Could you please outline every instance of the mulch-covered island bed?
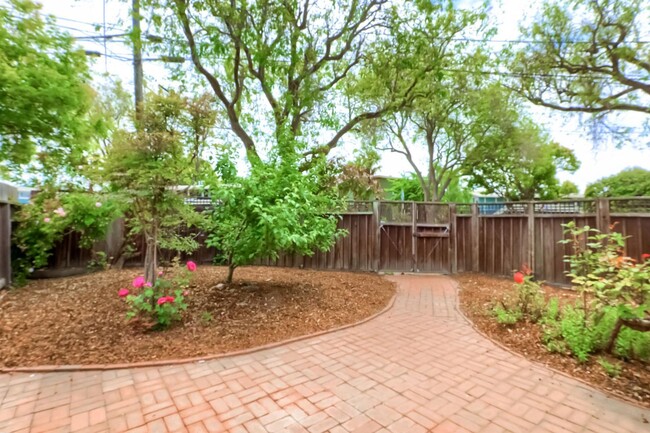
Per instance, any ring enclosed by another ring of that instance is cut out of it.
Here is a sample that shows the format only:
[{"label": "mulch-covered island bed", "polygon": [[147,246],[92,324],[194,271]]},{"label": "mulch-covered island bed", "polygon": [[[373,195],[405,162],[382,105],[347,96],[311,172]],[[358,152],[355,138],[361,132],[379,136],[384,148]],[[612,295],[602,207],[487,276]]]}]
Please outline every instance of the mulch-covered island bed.
[{"label": "mulch-covered island bed", "polygon": [[225,279],[227,268],[203,266],[196,271],[188,296],[189,306],[182,322],[162,331],[149,330],[126,320],[127,305],[117,296],[120,288],[129,287],[138,270],[107,271],[83,276],[33,281],[24,287],[10,291],[0,302],[0,364],[5,367],[49,365],[105,364],[164,360],[205,356],[252,348],[357,322],[384,309],[394,294],[394,284],[374,274],[350,273],[259,267],[237,268],[234,284],[218,289],[217,284]]},{"label": "mulch-covered island bed", "polygon": [[[510,327],[497,322],[491,311],[494,304],[506,294],[514,291],[514,285],[511,279],[469,273],[453,276],[460,284],[459,296],[461,309],[479,330],[494,340],[529,359],[546,365],[580,379],[600,389],[632,400],[650,408],[650,365],[637,361],[624,362],[621,374],[615,378],[609,377],[597,361],[600,356],[613,363],[622,361],[620,359],[599,355],[592,355],[587,363],[581,364],[573,356],[550,352],[541,340],[542,332],[539,324],[527,322],[520,322]],[[575,291],[543,285],[547,300],[553,296],[559,298],[561,303],[572,303],[579,298]]]}]

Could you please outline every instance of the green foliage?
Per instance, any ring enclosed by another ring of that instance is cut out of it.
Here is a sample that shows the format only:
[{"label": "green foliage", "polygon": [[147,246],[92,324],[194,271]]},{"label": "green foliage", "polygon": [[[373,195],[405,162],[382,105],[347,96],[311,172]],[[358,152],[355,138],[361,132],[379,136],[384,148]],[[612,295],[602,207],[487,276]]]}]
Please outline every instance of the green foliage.
[{"label": "green foliage", "polygon": [[558,193],[559,197],[568,197],[577,195],[579,192],[578,186],[574,183],[570,181],[564,181],[559,187]]},{"label": "green foliage", "polygon": [[203,325],[207,325],[213,321],[214,319],[213,315],[209,312],[207,311],[205,311],[201,313],[201,321]]},{"label": "green foliage", "polygon": [[561,341],[561,332],[562,332],[559,319],[560,317],[560,310],[559,299],[553,296],[549,301],[539,323],[541,324],[542,332],[542,341],[551,352],[565,353],[567,349],[563,341]]},{"label": "green foliage", "polygon": [[562,191],[557,175],[558,170],[574,172],[580,165],[572,151],[550,140],[547,134],[529,120],[515,113],[502,118],[503,125],[494,128],[484,137],[482,141],[469,152],[466,161],[465,170],[470,179],[469,185],[512,201],[542,199],[554,199],[560,196]]},{"label": "green foliage", "polygon": [[89,148],[94,130],[86,115],[90,106],[91,96],[85,54],[73,45],[73,39],[58,28],[52,18],[42,16],[39,12],[40,5],[30,0],[10,0],[8,5],[0,5],[0,161],[0,173],[21,180],[27,166],[40,178],[60,175],[68,169],[73,170],[83,160],[85,151]]},{"label": "green foliage", "polygon": [[629,257],[624,256],[625,238],[622,234],[615,231],[608,233],[602,233],[588,226],[578,227],[574,221],[564,225],[568,238],[560,242],[571,244],[573,251],[573,255],[565,257],[565,261],[569,263],[570,269],[568,275],[578,290],[593,299],[593,308],[600,314],[605,307],[612,307],[616,309],[619,316],[624,319],[645,319],[650,311],[650,260],[646,260],[639,263]]},{"label": "green foliage", "polygon": [[22,206],[13,219],[19,224],[13,234],[13,239],[20,252],[18,259],[13,262],[15,279],[21,285],[32,271],[45,267],[56,243],[62,239],[68,233],[75,232],[80,234],[79,245],[84,248],[91,248],[95,242],[104,238],[111,223],[122,214],[123,208],[120,202],[113,196],[88,193],[82,192],[58,193],[50,188],[41,192],[28,204]]},{"label": "green foliage", "polygon": [[424,201],[424,195],[421,184],[414,172],[399,178],[390,180],[388,192],[389,194],[388,199],[391,200],[420,201]]},{"label": "green foliage", "polygon": [[498,323],[506,325],[514,325],[523,318],[521,311],[516,309],[506,308],[501,305],[496,305],[492,311],[496,318]]},{"label": "green foliage", "polygon": [[585,192],[585,197],[615,197],[638,196],[650,196],[650,171],[639,168],[628,168],[614,175],[602,178],[595,182],[588,185]]},{"label": "green foliage", "polygon": [[154,328],[162,329],[168,327],[173,323],[182,319],[182,314],[187,308],[186,298],[189,294],[188,289],[191,279],[191,271],[187,269],[181,269],[177,261],[169,273],[170,277],[158,278],[154,284],[146,283],[144,277],[139,277],[134,280],[132,289],[136,294],[127,293],[125,300],[129,308],[127,319],[139,318],[147,323],[152,323]]},{"label": "green foliage", "polygon": [[180,185],[186,184],[196,179],[196,167],[192,162],[194,158],[201,158],[194,151],[204,143],[194,141],[200,130],[187,129],[188,115],[188,101],[175,93],[150,95],[143,111],[139,129],[134,132],[121,132],[114,137],[108,152],[104,173],[113,191],[121,195],[128,208],[127,223],[133,233],[142,233],[148,246],[145,255],[145,278],[152,283],[157,279],[157,252],[159,248],[166,248],[182,252],[192,252],[199,245],[192,236],[179,236],[179,226],[197,226],[203,224],[203,219],[190,205],[186,204]]},{"label": "green foliage", "polygon": [[334,213],[343,205],[334,188],[323,189],[317,166],[309,172],[303,173],[296,167],[296,156],[288,149],[286,154],[274,156],[271,164],[253,166],[248,177],[237,177],[230,162],[221,162],[221,183],[213,186],[211,190],[213,202],[218,203],[213,212],[208,233],[207,244],[216,248],[219,252],[218,258],[230,267],[229,283],[235,268],[250,263],[259,258],[276,259],[280,252],[297,253],[311,255],[314,249],[327,250],[343,232],[336,229],[338,218]]},{"label": "green foliage", "polygon": [[527,276],[522,272],[515,273],[515,294],[502,301],[493,308],[493,313],[497,315],[497,320],[501,323],[508,323],[514,319],[513,323],[523,319],[533,322],[537,322],[542,316],[545,310],[545,303],[542,289],[539,284],[533,278],[529,271]]},{"label": "green foliage", "polygon": [[609,376],[615,378],[620,376],[622,369],[622,365],[620,362],[612,363],[608,362],[605,358],[599,358],[597,362]]},{"label": "green foliage", "polygon": [[490,128],[489,117],[479,117],[473,108],[473,99],[481,97],[486,80],[478,72],[488,64],[488,57],[480,45],[467,44],[466,35],[488,37],[493,31],[485,29],[486,13],[483,8],[468,10],[455,7],[453,2],[411,3],[393,4],[388,10],[387,37],[376,41],[369,49],[368,60],[358,75],[355,83],[348,88],[348,92],[358,104],[369,106],[387,106],[389,101],[398,106],[379,118],[367,119],[361,132],[365,138],[377,143],[380,148],[405,158],[411,166],[420,184],[424,201],[442,201],[454,182],[458,181],[465,152],[473,145],[481,130]]},{"label": "green foliage", "polygon": [[[224,115],[223,119],[229,130],[224,139],[236,137],[243,147],[252,165],[262,163],[261,152],[279,145],[288,135],[311,144],[309,149],[301,148],[303,162],[309,164],[337,146],[343,136],[363,120],[378,116],[384,107],[374,107],[367,110],[347,104],[350,116],[340,116],[340,109],[345,103],[338,91],[346,87],[350,73],[362,62],[367,41],[377,36],[375,30],[383,18],[382,1],[301,2],[289,1],[243,1],[222,2],[211,0],[184,1],[162,0],[142,0],[142,8],[151,11],[151,28],[169,36],[169,51],[191,55],[196,68],[209,84]],[[179,81],[187,79],[185,67],[176,76]],[[290,139],[289,144],[298,144]]]},{"label": "green foliage", "polygon": [[649,94],[647,60],[650,56],[650,46],[641,42],[647,23],[647,0],[554,0],[544,2],[539,16],[526,28],[522,29],[522,38],[533,42],[519,46],[510,61],[510,69],[517,78],[513,86],[532,103],[568,112],[583,112],[593,114],[596,120],[602,120],[607,113],[631,111],[650,114],[646,99]]},{"label": "green foliage", "polygon": [[561,335],[563,340],[574,355],[580,362],[586,362],[590,354],[594,349],[594,342],[592,332],[586,325],[585,313],[582,309],[569,305],[564,307],[560,324]]},{"label": "green foliage", "polygon": [[92,271],[97,270],[109,270],[110,264],[108,258],[105,252],[101,251],[97,251],[99,252],[94,252],[93,256],[87,265],[87,268]]}]

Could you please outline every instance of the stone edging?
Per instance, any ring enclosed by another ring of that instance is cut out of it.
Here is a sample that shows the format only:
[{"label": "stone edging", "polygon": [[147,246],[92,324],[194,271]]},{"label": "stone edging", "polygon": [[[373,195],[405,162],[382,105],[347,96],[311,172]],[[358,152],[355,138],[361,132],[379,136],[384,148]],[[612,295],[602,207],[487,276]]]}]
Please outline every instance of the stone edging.
[{"label": "stone edging", "polygon": [[[635,406],[640,409],[647,410],[649,408],[636,401],[624,395],[620,395],[609,391],[605,389],[597,388],[592,384],[581,378],[573,376],[561,370],[535,360],[530,359],[508,347],[502,343],[492,338],[479,329],[472,320],[467,317],[460,308],[459,296],[457,295],[457,301],[454,307],[463,319],[481,336],[497,346],[501,349],[517,357],[524,359],[534,365],[545,368],[564,377],[578,382],[592,389],[602,393],[607,396]],[[453,280],[456,285],[456,290],[457,294],[460,284],[457,280]]]},{"label": "stone edging", "polygon": [[37,373],[60,372],[95,371],[103,371],[134,368],[157,367],[209,361],[229,357],[249,354],[324,335],[356,327],[372,320],[382,315],[392,309],[397,295],[397,287],[396,291],[386,306],[381,310],[357,322],[345,325],[335,328],[295,337],[289,339],[247,349],[219,354],[202,356],[193,358],[175,359],[155,361],[145,361],[132,363],[110,364],[66,365],[49,365],[29,367],[0,368],[0,373]]}]

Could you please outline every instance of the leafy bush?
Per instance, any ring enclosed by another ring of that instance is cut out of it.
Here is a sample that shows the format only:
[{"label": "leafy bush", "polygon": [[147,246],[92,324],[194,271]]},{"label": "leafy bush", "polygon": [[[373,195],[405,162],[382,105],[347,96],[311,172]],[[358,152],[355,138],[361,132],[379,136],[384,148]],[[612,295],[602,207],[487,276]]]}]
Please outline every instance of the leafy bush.
[{"label": "leafy bush", "polygon": [[549,350],[553,352],[566,352],[566,347],[563,343],[559,344],[561,337],[561,328],[559,320],[560,316],[560,312],[559,299],[555,297],[550,299],[542,316],[540,322],[542,329],[542,340]]},{"label": "leafy bush", "polygon": [[80,234],[80,246],[84,248],[91,248],[95,242],[104,238],[112,222],[121,215],[122,211],[118,201],[112,196],[81,192],[61,193],[48,189],[38,194],[32,202],[21,207],[14,219],[19,224],[13,235],[15,243],[20,251],[20,255],[14,263],[15,282],[22,285],[31,271],[45,267],[56,243],[64,238],[66,234],[75,232]]},{"label": "leafy bush", "polygon": [[506,325],[512,325],[516,323],[522,319],[522,313],[518,310],[514,310],[506,308],[501,305],[496,305],[493,310],[493,313],[496,317],[498,323]]},{"label": "leafy bush", "polygon": [[599,358],[598,363],[609,376],[614,378],[619,376],[622,370],[622,364],[619,362],[613,364],[609,362],[603,358]]},{"label": "leafy bush", "polygon": [[250,175],[245,178],[237,176],[234,166],[228,158],[219,163],[221,182],[212,187],[212,199],[216,204],[208,231],[207,245],[216,247],[219,253],[216,259],[230,267],[227,282],[231,283],[234,270],[239,266],[251,263],[258,258],[275,259],[282,252],[312,255],[315,249],[328,250],[344,231],[337,229],[338,217],[335,212],[342,207],[342,202],[333,187],[321,185],[318,164],[307,173],[302,172],[297,165],[295,155],[289,154],[275,155],[270,163],[253,166]]},{"label": "leafy bush", "polygon": [[587,327],[585,319],[585,314],[583,310],[570,305],[564,307],[562,314],[562,318],[560,323],[561,335],[567,346],[580,362],[586,362],[594,348],[594,342],[591,330]]},{"label": "leafy bush", "polygon": [[650,257],[644,254],[642,261],[638,263],[633,259],[624,255],[625,247],[625,236],[614,231],[610,233],[602,233],[588,226],[578,228],[573,221],[563,226],[569,238],[561,242],[571,244],[575,253],[564,260],[570,264],[569,277],[583,296],[583,309],[586,316],[593,314],[599,318],[607,315],[610,308],[615,311],[616,319],[604,350],[611,353],[617,346],[616,341],[622,329],[626,327],[641,332],[650,331]]},{"label": "leafy bush", "polygon": [[186,297],[190,294],[187,290],[189,286],[192,272],[196,269],[196,265],[191,261],[186,264],[186,270],[180,269],[177,261],[171,272],[171,277],[164,277],[160,274],[153,285],[141,276],[135,278],[132,284],[134,290],[138,294],[131,294],[128,289],[120,289],[118,295],[125,299],[130,310],[126,313],[128,319],[138,318],[155,328],[164,328],[181,319],[183,311],[187,309]]}]

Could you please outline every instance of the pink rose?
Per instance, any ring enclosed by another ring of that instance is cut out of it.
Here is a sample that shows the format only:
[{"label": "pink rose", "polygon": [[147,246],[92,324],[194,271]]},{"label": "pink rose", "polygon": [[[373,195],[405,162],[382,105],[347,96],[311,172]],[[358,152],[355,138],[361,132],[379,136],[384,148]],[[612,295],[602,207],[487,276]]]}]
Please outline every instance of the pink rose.
[{"label": "pink rose", "polygon": [[65,217],[66,213],[64,209],[61,207],[60,207],[55,210],[54,209],[54,213],[62,217]]},{"label": "pink rose", "polygon": [[183,291],[182,295],[185,297],[189,296],[189,291],[185,290],[186,291]]},{"label": "pink rose", "polygon": [[125,288],[123,288],[118,291],[118,296],[122,298],[126,297],[129,293],[129,290]]},{"label": "pink rose", "polygon": [[145,285],[145,281],[144,277],[140,276],[139,276],[135,278],[132,283],[133,287],[138,288],[140,288],[144,286]]},{"label": "pink rose", "polygon": [[159,271],[158,273],[158,277],[162,277],[163,275],[163,271]]},{"label": "pink rose", "polygon": [[48,217],[45,217],[43,221],[46,223],[48,223],[52,220]]},{"label": "pink rose", "polygon": [[158,298],[157,303],[158,305],[162,305],[169,301],[168,300],[166,296],[164,297],[162,297]]},{"label": "pink rose", "polygon": [[102,206],[102,203],[100,202],[96,202],[95,204],[95,208],[96,207],[98,208]]},{"label": "pink rose", "polygon": [[167,296],[167,298],[166,296],[167,302],[173,303],[175,301],[175,297],[171,296]]},{"label": "pink rose", "polygon": [[146,282],[144,285],[144,287],[152,287],[152,284],[150,282]]},{"label": "pink rose", "polygon": [[194,272],[197,268],[197,267],[196,263],[192,261],[188,261],[186,265],[188,270],[192,272]]}]

